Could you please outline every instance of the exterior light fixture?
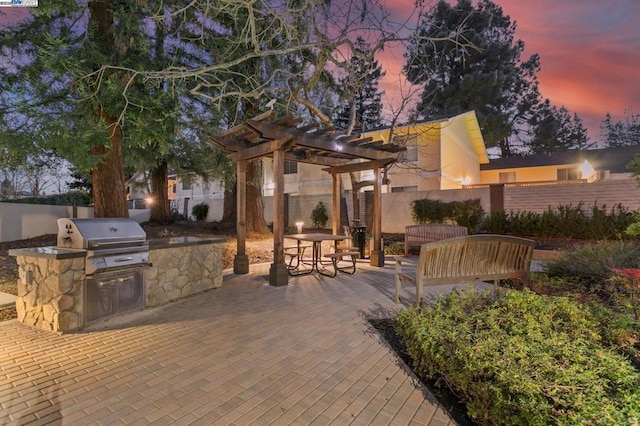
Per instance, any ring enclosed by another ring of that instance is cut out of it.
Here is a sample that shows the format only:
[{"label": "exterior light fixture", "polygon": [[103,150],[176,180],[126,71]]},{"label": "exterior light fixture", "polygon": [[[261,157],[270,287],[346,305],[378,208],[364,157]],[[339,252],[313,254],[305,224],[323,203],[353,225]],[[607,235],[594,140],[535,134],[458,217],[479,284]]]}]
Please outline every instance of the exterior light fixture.
[{"label": "exterior light fixture", "polygon": [[302,233],[303,225],[304,223],[301,221],[299,221],[295,223],[297,232],[298,234]]},{"label": "exterior light fixture", "polygon": [[460,184],[464,186],[465,185],[469,185],[471,183],[471,179],[470,177],[466,177],[461,179],[460,180]]},{"label": "exterior light fixture", "polygon": [[588,160],[585,160],[582,164],[580,168],[582,176],[582,179],[589,179],[594,172],[595,171],[594,167],[590,164]]}]

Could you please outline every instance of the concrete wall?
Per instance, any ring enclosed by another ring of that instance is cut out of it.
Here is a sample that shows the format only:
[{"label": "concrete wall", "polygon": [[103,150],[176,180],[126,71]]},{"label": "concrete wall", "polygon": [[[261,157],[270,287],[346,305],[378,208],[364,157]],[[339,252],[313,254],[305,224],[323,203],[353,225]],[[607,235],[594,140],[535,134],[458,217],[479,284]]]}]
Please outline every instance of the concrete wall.
[{"label": "concrete wall", "polygon": [[[57,219],[66,217],[89,218],[93,217],[93,209],[85,207],[59,206],[13,203],[0,203],[0,242],[12,241],[31,238],[46,234],[57,234]],[[140,223],[149,220],[149,210],[129,210],[130,217]]]},{"label": "concrete wall", "polygon": [[411,213],[411,205],[414,200],[425,199],[440,200],[444,202],[461,201],[472,199],[480,199],[483,208],[486,212],[490,211],[489,187],[484,188],[479,188],[456,190],[441,190],[382,194],[382,232],[387,233],[405,233],[405,226],[414,224]]}]

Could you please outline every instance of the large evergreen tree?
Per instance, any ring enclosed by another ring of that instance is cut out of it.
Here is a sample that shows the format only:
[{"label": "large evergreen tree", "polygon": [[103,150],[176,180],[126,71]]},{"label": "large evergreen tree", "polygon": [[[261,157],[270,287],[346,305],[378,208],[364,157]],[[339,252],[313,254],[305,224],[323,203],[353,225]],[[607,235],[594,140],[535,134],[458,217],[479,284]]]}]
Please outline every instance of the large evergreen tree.
[{"label": "large evergreen tree", "polygon": [[355,132],[363,132],[378,127],[382,125],[382,112],[383,106],[381,98],[384,93],[379,91],[379,81],[385,74],[382,68],[374,58],[372,50],[362,37],[358,37],[355,43],[353,55],[346,67],[347,74],[340,82],[342,95],[345,99],[342,106],[335,116],[333,121],[336,128],[348,129],[348,133]]},{"label": "large evergreen tree", "polygon": [[531,118],[529,122],[532,134],[532,138],[525,144],[528,149],[528,153],[533,154],[561,152],[569,150],[582,149],[588,149],[593,145],[589,143],[586,130],[577,114],[571,115],[568,110],[564,107],[559,108],[551,105],[548,99],[536,108],[536,112]]},{"label": "large evergreen tree", "polygon": [[621,120],[615,120],[608,112],[600,127],[602,140],[607,147],[615,147],[635,145],[640,145],[640,114],[634,114],[629,110]]},{"label": "large evergreen tree", "polygon": [[523,61],[524,41],[514,39],[516,26],[498,5],[489,0],[479,0],[475,7],[470,0],[458,0],[454,6],[441,0],[425,16],[416,30],[415,39],[408,48],[404,72],[411,83],[425,86],[415,112],[416,118],[431,119],[454,115],[470,110],[475,110],[487,145],[500,147],[503,156],[513,155],[516,133],[528,120],[532,107],[539,103],[539,94],[536,74],[540,68],[538,54]]}]

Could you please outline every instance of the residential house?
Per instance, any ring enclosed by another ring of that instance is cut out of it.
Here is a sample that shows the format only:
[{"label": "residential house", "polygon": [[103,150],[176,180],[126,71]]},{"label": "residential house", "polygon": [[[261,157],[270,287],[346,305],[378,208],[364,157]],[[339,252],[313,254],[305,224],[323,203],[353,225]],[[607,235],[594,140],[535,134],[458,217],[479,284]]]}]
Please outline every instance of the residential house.
[{"label": "residential house", "polygon": [[551,154],[541,154],[523,157],[515,157],[492,159],[488,163],[480,165],[480,183],[485,184],[508,183],[520,183],[573,181],[582,180],[588,182],[592,182],[613,179],[628,179],[632,177],[626,168],[627,163],[640,153],[640,146],[619,147],[589,150],[560,152]]}]

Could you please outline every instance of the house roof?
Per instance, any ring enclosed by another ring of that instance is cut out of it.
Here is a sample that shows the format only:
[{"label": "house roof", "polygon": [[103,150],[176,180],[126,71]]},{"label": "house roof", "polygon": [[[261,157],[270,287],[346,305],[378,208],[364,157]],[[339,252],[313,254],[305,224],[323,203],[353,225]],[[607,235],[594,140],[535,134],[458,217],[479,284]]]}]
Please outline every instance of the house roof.
[{"label": "house roof", "polygon": [[480,165],[480,171],[547,166],[574,165],[583,163],[586,159],[596,170],[608,170],[614,173],[622,173],[627,172],[626,164],[633,159],[636,155],[640,154],[640,145],[632,146],[586,150],[577,150],[553,153],[551,154],[539,154],[522,157],[511,157],[494,159],[490,159],[489,163]]},{"label": "house roof", "polygon": [[[439,125],[441,130],[444,131],[449,128],[449,124],[453,125],[459,121],[461,121],[468,133],[470,138],[471,147],[478,157],[480,164],[485,164],[489,162],[485,144],[475,111],[471,110],[455,116],[435,119],[418,121],[406,124],[398,125],[395,131],[397,136],[401,136],[400,132],[407,131],[409,134],[414,133],[416,128],[422,128]],[[364,135],[382,134],[390,131],[391,127],[387,126],[365,131]]]}]

